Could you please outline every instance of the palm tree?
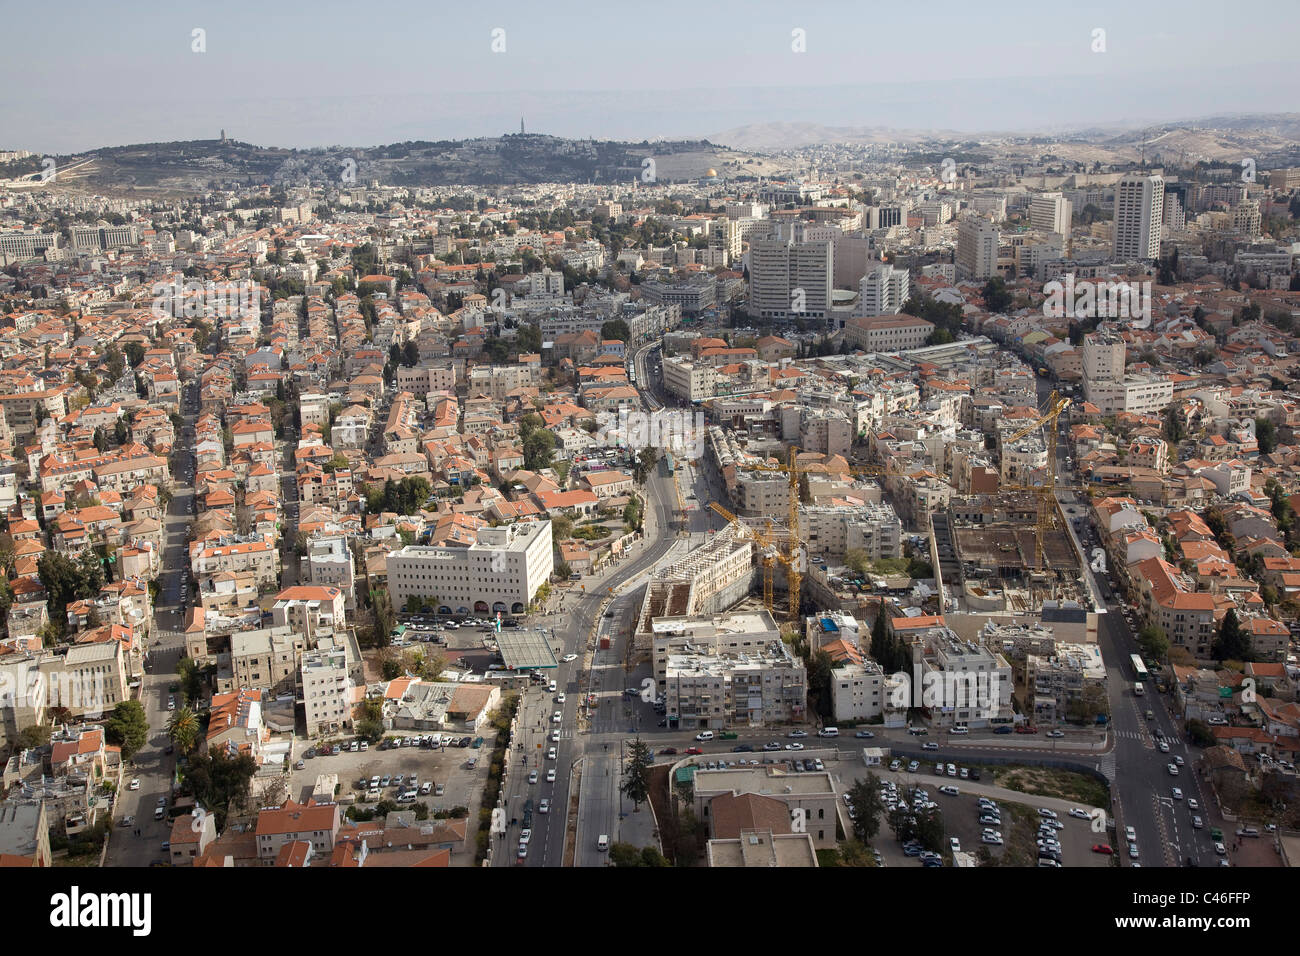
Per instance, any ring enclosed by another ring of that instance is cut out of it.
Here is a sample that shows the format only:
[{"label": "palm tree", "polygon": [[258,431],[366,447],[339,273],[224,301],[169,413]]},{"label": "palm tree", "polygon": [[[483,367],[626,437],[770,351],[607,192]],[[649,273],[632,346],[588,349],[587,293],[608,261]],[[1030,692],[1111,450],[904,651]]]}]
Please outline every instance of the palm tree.
[{"label": "palm tree", "polygon": [[167,735],[183,754],[190,754],[196,745],[199,731],[199,720],[194,711],[188,706],[183,706],[170,717],[167,726]]}]

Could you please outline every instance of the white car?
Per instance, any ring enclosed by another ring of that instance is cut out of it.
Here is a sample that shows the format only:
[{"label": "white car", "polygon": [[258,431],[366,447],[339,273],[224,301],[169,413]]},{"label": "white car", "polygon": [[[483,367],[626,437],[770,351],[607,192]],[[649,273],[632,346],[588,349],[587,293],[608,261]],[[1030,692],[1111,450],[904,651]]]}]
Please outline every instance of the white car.
[{"label": "white car", "polygon": [[547,770],[546,777],[546,783],[554,783],[556,779],[556,772],[553,768]]},{"label": "white car", "polygon": [[538,783],[539,776],[538,771],[534,770],[529,773],[528,777],[528,781],[529,785]]},{"label": "white car", "polygon": [[1179,755],[1174,755],[1173,760],[1174,763],[1181,768],[1185,765],[1185,761],[1183,757]]},{"label": "white car", "polygon": [[1173,763],[1167,765],[1168,774],[1175,776],[1179,774],[1179,769],[1177,765]]},{"label": "white car", "polygon": [[562,662],[568,663],[573,661],[577,659],[577,655],[571,653],[565,655],[561,658]]},{"label": "white car", "polygon": [[555,697],[555,703],[562,705],[566,702],[566,695],[562,692]]},{"label": "white car", "polygon": [[1161,753],[1169,753],[1170,747],[1168,743],[1162,740],[1158,742],[1157,746]]},{"label": "white car", "polygon": [[526,828],[521,831],[519,841],[522,844],[526,844],[530,842],[532,833],[531,829]]},{"label": "white car", "polygon": [[954,853],[960,852],[961,850],[959,839],[956,837],[951,837],[949,842],[950,850]]},{"label": "white car", "polygon": [[1194,829],[1199,829],[1203,828],[1203,822],[1201,817],[1197,815],[1193,815],[1191,818],[1191,824]]},{"label": "white car", "polygon": [[938,792],[948,795],[954,796],[958,796],[960,792],[958,787],[945,785],[938,788]]},{"label": "white car", "polygon": [[555,693],[557,689],[557,685],[556,681],[552,680],[548,683],[548,692]]},{"label": "white car", "polygon": [[550,812],[550,803],[549,798],[543,798],[540,802],[538,807],[539,813],[546,814]]},{"label": "white car", "polygon": [[1171,791],[1171,795],[1174,800],[1183,800],[1183,793],[1181,789],[1177,787],[1173,787]]},{"label": "white car", "polygon": [[1193,798],[1187,798],[1187,806],[1190,811],[1199,811],[1199,804],[1197,800]]},{"label": "white car", "polygon": [[557,760],[557,748],[552,747],[547,750],[547,760]]},{"label": "white car", "polygon": [[1041,817],[1054,820],[1057,819],[1057,814],[1052,810],[1045,808],[1039,808],[1038,812]]},{"label": "white car", "polygon": [[998,832],[984,832],[981,837],[981,841],[986,844],[995,845],[1003,845],[1003,840],[1001,834]]},{"label": "white car", "polygon": [[140,789],[140,782],[138,778],[132,778],[128,786],[128,790],[135,791]]},{"label": "white car", "polygon": [[1082,819],[1088,819],[1090,818],[1088,813],[1080,808],[1071,808],[1068,815],[1075,818]]},{"label": "white car", "polygon": [[1136,832],[1133,826],[1127,826],[1125,829],[1125,836],[1128,843],[1136,843]]},{"label": "white car", "polygon": [[557,730],[553,730],[550,735],[550,740],[554,743],[558,743],[560,739],[560,732]]},{"label": "white car", "polygon": [[785,749],[789,751],[798,751],[804,749],[804,744],[797,742],[793,742],[785,745]]},{"label": "white car", "polygon": [[553,713],[552,722],[558,724],[562,722],[562,718],[563,716],[561,711],[557,711]]}]

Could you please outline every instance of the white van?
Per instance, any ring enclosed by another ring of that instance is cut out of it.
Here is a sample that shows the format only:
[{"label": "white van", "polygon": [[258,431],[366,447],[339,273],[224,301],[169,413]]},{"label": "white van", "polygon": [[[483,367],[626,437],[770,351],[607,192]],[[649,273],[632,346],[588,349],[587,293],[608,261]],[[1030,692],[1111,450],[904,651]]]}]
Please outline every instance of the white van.
[{"label": "white van", "polygon": [[837,727],[825,727],[818,731],[818,736],[826,738],[835,737],[839,737],[839,732]]},{"label": "white van", "polygon": [[418,794],[417,790],[413,789],[406,789],[398,797],[398,802],[414,802]]},{"label": "white van", "polygon": [[695,737],[695,741],[708,741],[714,739],[714,732],[710,730],[706,730],[698,733]]},{"label": "white van", "polygon": [[956,725],[948,732],[952,735],[967,735],[969,731],[968,727],[964,725]]},{"label": "white van", "polygon": [[597,847],[600,852],[608,851],[609,841],[608,835],[602,834],[598,838]]}]

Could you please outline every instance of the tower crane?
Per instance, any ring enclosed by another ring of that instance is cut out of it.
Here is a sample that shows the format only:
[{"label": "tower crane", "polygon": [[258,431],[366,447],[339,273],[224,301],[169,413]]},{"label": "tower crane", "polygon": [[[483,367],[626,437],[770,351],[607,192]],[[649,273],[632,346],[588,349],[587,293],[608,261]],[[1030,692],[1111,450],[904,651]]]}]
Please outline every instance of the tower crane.
[{"label": "tower crane", "polygon": [[[788,492],[788,526],[789,534],[784,552],[778,550],[778,558],[787,571],[790,599],[791,617],[798,619],[801,585],[806,555],[802,553],[803,545],[801,540],[799,520],[799,475],[813,473],[813,469],[799,468],[797,462],[798,445],[789,448],[787,465],[768,465],[764,464],[745,466],[756,470],[777,472],[787,474],[789,479]],[[847,468],[849,474],[874,477],[886,477],[897,473],[879,466],[864,468]]]},{"label": "tower crane", "polygon": [[1059,417],[1071,404],[1071,400],[1053,391],[1036,421],[1020,429],[1012,436],[1004,441],[1004,446],[1020,440],[1046,425],[1047,465],[1044,485],[1036,486],[1015,486],[1036,491],[1039,496],[1036,533],[1036,557],[1040,571],[1047,568],[1044,541],[1055,525],[1056,504],[1055,493],[1057,434],[1056,424]]}]

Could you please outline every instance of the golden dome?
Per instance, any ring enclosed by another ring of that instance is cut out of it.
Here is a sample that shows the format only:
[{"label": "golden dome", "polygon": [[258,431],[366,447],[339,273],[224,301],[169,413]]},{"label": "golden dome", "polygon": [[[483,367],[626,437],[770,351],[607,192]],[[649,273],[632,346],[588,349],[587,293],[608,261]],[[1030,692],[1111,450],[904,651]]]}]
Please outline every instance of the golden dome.
[{"label": "golden dome", "polygon": [[707,169],[706,178],[716,178],[718,174],[715,169],[711,168]]}]

